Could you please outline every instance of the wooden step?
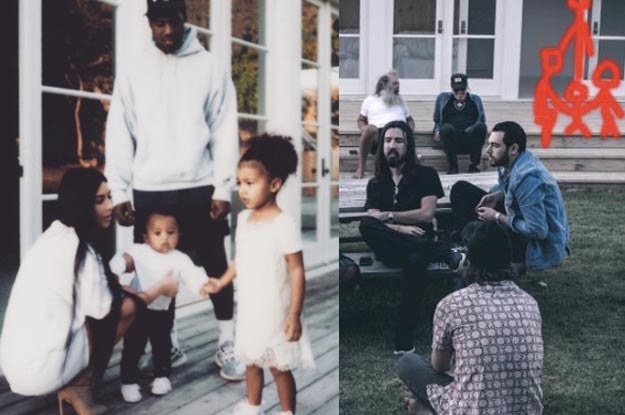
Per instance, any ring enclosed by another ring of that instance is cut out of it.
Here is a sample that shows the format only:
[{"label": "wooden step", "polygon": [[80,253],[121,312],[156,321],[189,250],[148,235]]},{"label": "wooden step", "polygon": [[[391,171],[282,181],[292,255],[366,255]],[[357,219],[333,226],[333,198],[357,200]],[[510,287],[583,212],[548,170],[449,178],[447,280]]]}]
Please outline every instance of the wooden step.
[{"label": "wooden step", "polygon": [[[523,127],[528,135],[540,133],[540,127],[534,123],[533,104],[532,100],[522,101],[504,101],[487,97],[482,97],[485,111],[486,123],[489,129],[497,123],[508,120],[516,121]],[[415,121],[416,131],[432,132],[433,124],[434,97],[427,98],[419,97],[404,97],[410,113]],[[356,122],[364,97],[348,97],[342,96],[339,102],[340,110],[339,125],[340,133],[358,131]],[[597,109],[585,115],[583,121],[594,134],[598,134],[603,123],[600,111]],[[553,130],[554,134],[562,134],[570,121],[570,117],[564,116],[559,116]],[[615,120],[621,133],[625,134],[625,118]],[[475,91],[478,95],[480,91]]]},{"label": "wooden step", "polygon": [[[554,134],[551,142],[549,148],[625,148],[625,139],[601,138],[596,136],[589,138],[585,138],[578,136],[566,136],[563,134]],[[423,130],[415,131],[415,145],[417,148],[424,147],[434,147],[436,143],[433,139],[433,135],[431,129],[427,130]],[[358,147],[360,134],[357,130],[350,130],[346,131],[342,131],[340,135],[339,143],[341,147]],[[534,133],[527,136],[527,148],[542,148],[540,134]]]},{"label": "wooden step", "polygon": [[[625,148],[600,149],[594,148],[537,148],[532,150],[541,160],[550,171],[614,172],[625,172]],[[434,167],[437,171],[442,172],[447,170],[447,161],[443,150],[424,147],[419,147],[417,153],[422,164]],[[358,148],[352,147],[340,147],[340,172],[354,172],[358,162]],[[458,156],[460,172],[466,171],[469,163],[467,154]],[[366,170],[372,173],[374,163],[373,156],[368,156]],[[486,156],[483,155],[480,168],[484,171],[492,169],[488,165]]]}]

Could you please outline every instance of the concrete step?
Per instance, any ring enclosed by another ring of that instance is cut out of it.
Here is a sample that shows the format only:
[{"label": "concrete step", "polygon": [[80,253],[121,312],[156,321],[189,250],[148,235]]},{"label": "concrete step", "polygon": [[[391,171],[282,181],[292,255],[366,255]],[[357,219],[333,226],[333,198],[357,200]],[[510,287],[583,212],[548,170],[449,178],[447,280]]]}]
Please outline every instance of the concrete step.
[{"label": "concrete step", "polygon": [[[576,171],[583,172],[625,172],[625,148],[602,149],[592,148],[536,148],[531,151],[536,154],[551,172],[572,172]],[[443,150],[426,147],[418,147],[417,152],[422,164],[434,167],[437,171],[442,172],[447,170],[447,161]],[[357,166],[359,149],[355,147],[340,147],[340,172],[354,172]],[[467,155],[458,156],[460,171],[466,171],[469,163]],[[373,156],[368,156],[366,170],[372,173],[374,164]],[[485,155],[483,155],[481,167],[484,172],[489,169]]]},{"label": "concrete step", "polygon": [[[625,139],[603,138],[596,136],[587,139],[579,136],[570,137],[563,134],[553,134],[549,148],[620,148],[625,149]],[[340,147],[358,147],[360,134],[358,130],[350,130],[341,132],[339,141]],[[420,130],[415,132],[415,147],[433,147],[435,144],[431,130]],[[540,134],[536,133],[530,133],[527,137],[527,148],[542,148]]]}]

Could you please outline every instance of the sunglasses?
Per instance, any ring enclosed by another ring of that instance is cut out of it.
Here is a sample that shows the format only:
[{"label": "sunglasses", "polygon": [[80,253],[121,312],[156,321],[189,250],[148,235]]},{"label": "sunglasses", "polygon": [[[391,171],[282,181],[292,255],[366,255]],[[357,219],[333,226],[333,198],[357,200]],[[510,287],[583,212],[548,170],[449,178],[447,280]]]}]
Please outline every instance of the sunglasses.
[{"label": "sunglasses", "polygon": [[466,91],[466,88],[461,88],[462,87],[458,88],[453,88],[453,91],[456,92],[462,92]]}]

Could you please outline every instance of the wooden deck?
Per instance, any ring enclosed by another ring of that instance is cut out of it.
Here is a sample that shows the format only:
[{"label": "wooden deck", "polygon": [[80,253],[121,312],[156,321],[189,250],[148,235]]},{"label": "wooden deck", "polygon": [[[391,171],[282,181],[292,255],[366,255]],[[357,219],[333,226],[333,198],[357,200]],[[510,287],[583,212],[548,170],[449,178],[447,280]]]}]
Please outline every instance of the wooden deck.
[{"label": "wooden deck", "polygon": [[[170,378],[174,390],[161,398],[149,394],[150,379],[146,378],[141,381],[144,398],[139,404],[129,404],[124,402],[119,391],[119,366],[121,345],[117,345],[97,397],[110,408],[109,413],[118,415],[167,414],[178,415],[213,414],[224,415],[232,413],[233,406],[245,396],[245,382],[227,382],[219,376],[218,369],[213,359],[217,344],[217,327],[213,312],[206,311],[178,320],[178,328],[181,345],[189,359],[183,366],[173,369]],[[304,314],[317,365],[316,370],[296,370],[294,374],[298,390],[297,401],[297,414],[331,415],[339,413],[339,319],[338,282],[336,271],[308,282]],[[10,392],[6,380],[0,376],[0,413],[9,415],[58,414],[56,395],[27,398]],[[279,402],[271,374],[266,372],[263,398],[265,411],[269,414],[279,411]]]}]

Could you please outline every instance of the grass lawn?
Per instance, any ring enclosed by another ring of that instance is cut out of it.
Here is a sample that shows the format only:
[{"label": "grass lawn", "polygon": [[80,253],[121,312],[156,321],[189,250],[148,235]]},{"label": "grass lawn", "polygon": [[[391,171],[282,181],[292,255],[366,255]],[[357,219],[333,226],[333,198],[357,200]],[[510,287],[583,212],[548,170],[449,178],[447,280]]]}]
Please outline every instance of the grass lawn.
[{"label": "grass lawn", "polygon": [[[538,300],[543,319],[544,361],[543,387],[545,415],[597,414],[625,414],[625,192],[577,192],[563,193],[570,222],[572,255],[560,266],[547,271],[526,274],[519,285]],[[396,373],[396,359],[393,355],[393,321],[399,297],[397,280],[368,280],[351,292],[342,292],[340,298],[340,413],[345,415],[388,414],[404,413],[401,400],[405,393]],[[428,288],[421,321],[416,333],[417,353],[430,356],[431,320],[436,303],[448,293],[449,285],[441,281]],[[343,226],[342,232],[354,231],[348,226]]]}]

